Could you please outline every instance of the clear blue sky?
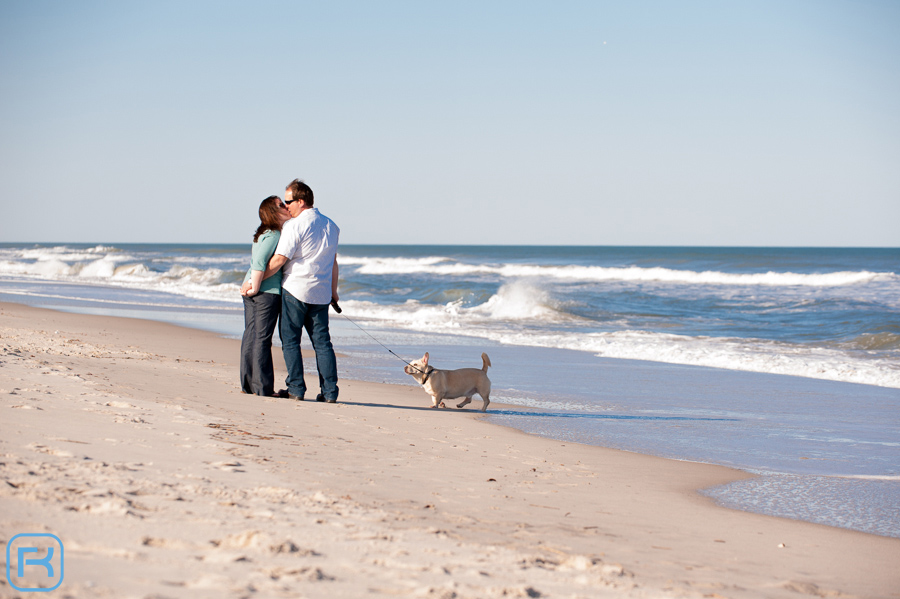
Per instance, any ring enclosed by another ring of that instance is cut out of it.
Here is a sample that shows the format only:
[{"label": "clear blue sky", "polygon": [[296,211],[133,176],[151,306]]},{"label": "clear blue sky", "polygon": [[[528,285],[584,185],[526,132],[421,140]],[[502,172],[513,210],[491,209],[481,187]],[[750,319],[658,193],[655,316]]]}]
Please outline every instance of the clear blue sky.
[{"label": "clear blue sky", "polygon": [[127,242],[246,242],[254,231],[258,202],[299,176],[314,187],[319,208],[342,226],[342,243],[900,246],[900,1],[520,2],[60,2],[0,1],[0,241]]}]

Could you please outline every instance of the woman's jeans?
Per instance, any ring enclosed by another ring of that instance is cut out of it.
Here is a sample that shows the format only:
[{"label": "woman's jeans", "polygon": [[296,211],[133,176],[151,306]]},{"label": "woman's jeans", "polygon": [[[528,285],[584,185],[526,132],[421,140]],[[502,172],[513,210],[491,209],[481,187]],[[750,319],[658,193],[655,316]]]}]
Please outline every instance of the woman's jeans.
[{"label": "woman's jeans", "polygon": [[281,299],[279,294],[267,293],[260,293],[254,296],[243,298],[244,308],[245,329],[242,339],[240,369],[241,388],[243,392],[265,396],[274,395],[274,375],[271,348],[273,335],[281,310]]},{"label": "woman's jeans", "polygon": [[335,355],[329,332],[329,305],[310,304],[298,300],[282,287],[282,314],[280,334],[285,362],[288,373],[286,381],[289,393],[300,398],[305,398],[306,388],[300,344],[302,331],[305,327],[315,352],[321,392],[326,401],[337,400],[339,391],[337,384],[338,380]]}]

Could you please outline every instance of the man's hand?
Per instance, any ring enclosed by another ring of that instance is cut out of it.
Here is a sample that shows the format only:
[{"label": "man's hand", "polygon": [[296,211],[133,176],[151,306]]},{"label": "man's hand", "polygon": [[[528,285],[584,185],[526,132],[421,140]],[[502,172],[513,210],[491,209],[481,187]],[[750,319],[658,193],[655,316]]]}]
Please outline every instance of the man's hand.
[{"label": "man's hand", "polygon": [[336,303],[339,301],[338,289],[339,273],[339,268],[336,256],[333,264],[332,277],[332,301]]}]

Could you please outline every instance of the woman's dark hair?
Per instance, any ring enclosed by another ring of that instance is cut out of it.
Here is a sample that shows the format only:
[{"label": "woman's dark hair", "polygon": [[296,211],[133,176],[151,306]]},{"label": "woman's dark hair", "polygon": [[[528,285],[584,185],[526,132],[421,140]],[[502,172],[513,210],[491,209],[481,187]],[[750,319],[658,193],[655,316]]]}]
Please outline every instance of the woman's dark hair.
[{"label": "woman's dark hair", "polygon": [[279,218],[279,210],[282,203],[282,199],[274,195],[268,197],[262,201],[259,207],[260,226],[256,229],[253,239],[255,243],[264,232],[271,230],[280,232],[283,227]]}]

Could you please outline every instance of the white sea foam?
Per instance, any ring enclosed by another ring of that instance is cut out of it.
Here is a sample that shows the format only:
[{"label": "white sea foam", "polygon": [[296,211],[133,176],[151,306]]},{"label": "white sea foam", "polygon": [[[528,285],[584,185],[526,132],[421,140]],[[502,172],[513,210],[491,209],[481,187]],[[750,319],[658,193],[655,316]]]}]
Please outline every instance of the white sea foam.
[{"label": "white sea foam", "polygon": [[640,360],[794,376],[900,388],[900,367],[886,360],[861,360],[841,351],[822,348],[814,348],[755,339],[702,338],[641,331],[617,331],[615,332],[574,335],[563,335],[497,332],[490,335],[491,339],[502,343],[518,345],[532,345],[588,351],[602,357]]},{"label": "white sea foam", "polygon": [[892,475],[825,475],[829,478],[855,479],[858,480],[883,481],[900,481],[900,476]]},{"label": "white sea foam", "polygon": [[249,266],[250,249],[248,245],[248,249],[245,255],[217,256],[213,257],[207,256],[176,256],[168,258],[160,258],[155,260],[155,262],[160,262],[182,264],[189,264],[195,266],[209,264],[231,264],[236,266],[237,268]]},{"label": "white sea foam", "polygon": [[65,281],[170,293],[190,298],[237,303],[241,301],[236,283],[239,276],[236,271],[227,271],[213,267],[200,268],[179,263],[175,260],[166,261],[172,264],[163,272],[155,271],[132,255],[104,246],[75,251],[63,246],[59,247],[5,250],[0,255],[0,276],[12,276],[43,280]]},{"label": "white sea foam", "polygon": [[491,320],[506,320],[510,321],[534,319],[546,322],[552,322],[560,319],[561,314],[552,308],[553,301],[546,291],[522,281],[516,281],[504,285],[484,304],[471,308],[468,312],[474,317],[481,317]]},{"label": "white sea foam", "polygon": [[552,298],[542,289],[522,281],[514,281],[502,286],[486,303],[466,308],[463,298],[444,304],[425,304],[411,299],[400,305],[385,305],[361,300],[348,300],[341,302],[361,317],[424,331],[443,332],[454,331],[464,326],[480,326],[521,321],[538,321],[544,323],[560,322],[572,318],[554,309]]},{"label": "white sea foam", "polygon": [[422,258],[361,258],[340,256],[341,265],[354,266],[361,275],[421,274],[451,276],[476,275],[493,275],[505,278],[520,278],[535,277],[549,279],[592,282],[613,281],[640,282],[655,282],[697,285],[773,286],[831,287],[858,284],[874,281],[897,280],[897,274],[862,271],[846,271],[810,274],[786,272],[750,273],[746,274],[711,271],[695,271],[664,268],[577,266],[547,266],[531,264],[468,264],[437,256]]},{"label": "white sea foam", "polygon": [[[153,308],[182,309],[185,307],[183,303],[151,301],[138,301],[126,300],[119,298],[110,299],[100,298],[93,298],[89,300],[91,303],[106,304],[117,307],[128,306],[140,308]],[[36,298],[60,300],[66,301],[77,300],[85,301],[83,297],[75,295],[68,295],[48,293],[43,293],[28,289],[5,288],[1,291],[5,294]],[[204,306],[204,310],[212,310],[231,311],[235,309],[231,306],[224,307],[214,306]]]},{"label": "white sea foam", "polygon": [[78,271],[67,263],[57,259],[48,258],[34,263],[25,263],[6,260],[0,261],[0,275],[8,275],[31,276],[43,278],[52,278],[74,274]]},{"label": "white sea foam", "polygon": [[821,348],[756,339],[697,337],[633,330],[591,333],[549,332],[514,325],[517,320],[526,322],[537,314],[547,322],[549,313],[563,322],[566,317],[543,302],[539,294],[530,293],[528,287],[505,287],[485,304],[466,309],[460,300],[441,306],[423,304],[410,300],[401,305],[387,306],[364,301],[346,301],[343,308],[355,318],[369,319],[390,326],[397,326],[423,332],[461,334],[489,339],[503,344],[566,349],[591,352],[600,357],[619,358],[777,374],[900,388],[900,366],[889,360],[861,359],[841,350]]},{"label": "white sea foam", "polygon": [[77,275],[84,278],[110,278],[114,276],[116,272],[116,268],[120,261],[116,258],[112,256],[104,256],[103,258],[84,264]]},{"label": "white sea foam", "polygon": [[17,257],[26,260],[34,260],[39,261],[50,260],[75,261],[96,260],[98,255],[119,252],[117,248],[99,245],[92,248],[73,249],[65,246],[44,247],[16,249],[12,250]]},{"label": "white sea foam", "polygon": [[[489,300],[472,306],[470,296],[444,304],[425,303],[411,299],[402,304],[388,305],[346,298],[343,304],[349,315],[379,324],[427,333],[452,333],[492,339],[500,343],[581,350],[602,356],[801,376],[900,388],[900,371],[896,360],[858,357],[849,351],[753,339],[686,336],[636,330],[620,330],[587,333],[570,331],[597,326],[572,314],[549,290],[554,280],[666,282],[684,284],[825,287],[884,281],[893,289],[898,279],[893,273],[841,272],[818,274],[771,273],[754,274],[684,271],[662,268],[614,268],[583,266],[543,266],[531,264],[470,265],[439,256],[412,258],[339,257],[344,267],[368,274],[489,274],[506,280]],[[181,256],[132,254],[104,246],[82,249],[62,247],[0,249],[0,276],[67,282],[170,293],[193,299],[240,304],[237,288],[243,265],[230,270],[234,255],[218,262],[204,255],[193,261]],[[872,335],[871,347],[891,346],[894,333]],[[885,293],[878,284],[879,302],[886,303],[896,294]],[[606,322],[606,328],[625,328],[625,323]],[[853,297],[862,297],[863,287],[853,287]],[[784,309],[782,301],[772,301],[772,309]],[[802,302],[812,302],[801,288]]]}]

